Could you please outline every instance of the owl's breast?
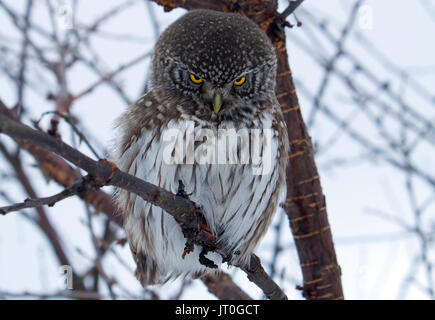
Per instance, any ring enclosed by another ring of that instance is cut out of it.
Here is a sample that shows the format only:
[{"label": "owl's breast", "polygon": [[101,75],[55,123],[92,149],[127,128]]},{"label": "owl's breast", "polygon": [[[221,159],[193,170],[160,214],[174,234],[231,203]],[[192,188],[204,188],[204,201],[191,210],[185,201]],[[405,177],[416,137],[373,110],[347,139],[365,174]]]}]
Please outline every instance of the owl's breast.
[{"label": "owl's breast", "polygon": [[[194,121],[182,120],[171,120],[164,129],[143,130],[142,134],[120,159],[120,167],[129,173],[177,194],[180,179],[190,199],[199,205],[212,231],[219,236],[223,244],[232,252],[243,252],[251,243],[253,247],[267,227],[281,195],[279,157],[279,134],[264,122],[260,128],[247,129],[221,128],[206,127]],[[130,201],[134,206],[131,211],[136,216],[147,214],[147,206],[141,199],[129,194]],[[168,222],[173,217],[165,217]]]}]

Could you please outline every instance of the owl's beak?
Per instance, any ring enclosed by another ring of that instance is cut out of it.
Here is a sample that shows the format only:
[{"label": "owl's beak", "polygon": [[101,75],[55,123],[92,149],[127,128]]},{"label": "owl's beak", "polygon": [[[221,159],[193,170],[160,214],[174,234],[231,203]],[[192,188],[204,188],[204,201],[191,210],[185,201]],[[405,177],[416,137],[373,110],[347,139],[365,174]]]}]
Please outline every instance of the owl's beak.
[{"label": "owl's beak", "polygon": [[221,108],[222,104],[222,94],[216,91],[214,94],[213,101],[213,109],[216,114],[218,114]]}]

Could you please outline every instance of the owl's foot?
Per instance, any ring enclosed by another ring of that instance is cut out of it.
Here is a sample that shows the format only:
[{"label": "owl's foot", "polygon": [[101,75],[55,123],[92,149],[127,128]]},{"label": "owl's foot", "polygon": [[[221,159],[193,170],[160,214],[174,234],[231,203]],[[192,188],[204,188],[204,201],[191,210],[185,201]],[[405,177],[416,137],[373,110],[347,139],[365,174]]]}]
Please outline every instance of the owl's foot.
[{"label": "owl's foot", "polygon": [[[197,236],[201,232],[207,234],[207,237],[215,238],[207,224],[202,213],[202,208],[197,205],[195,209],[196,217],[197,215],[199,221],[198,230],[183,230],[183,233],[186,239],[185,247],[182,256],[183,260],[187,254],[193,252],[194,248],[195,242],[201,238]],[[206,257],[206,253],[216,250],[216,247],[208,246],[203,244],[202,250],[199,256],[199,262],[203,265],[209,268],[216,269],[219,267],[213,261]],[[182,181],[183,180],[179,180],[177,195],[189,200],[190,194],[185,193],[185,187]]]},{"label": "owl's foot", "polygon": [[179,182],[177,194],[175,195],[180,196],[186,199],[189,199],[189,196],[192,194],[187,194],[185,191],[185,187],[181,179],[180,181],[179,179],[178,184]]},{"label": "owl's foot", "polygon": [[[183,233],[186,240],[185,247],[182,256],[183,260],[184,259],[186,255],[192,252],[193,252],[194,248],[195,239],[197,231],[195,230],[190,230],[192,229],[184,230],[183,228]],[[184,198],[190,200],[189,197],[190,195],[185,192],[185,187],[182,181],[183,180],[178,180],[178,190],[176,194],[176,195]],[[200,213],[200,208],[196,208],[195,212],[199,210]]]},{"label": "owl's foot", "polygon": [[219,267],[210,259],[206,257],[206,254],[209,252],[214,250],[214,248],[210,248],[206,246],[204,246],[200,254],[199,255],[199,262],[203,265],[209,268],[216,269]]}]

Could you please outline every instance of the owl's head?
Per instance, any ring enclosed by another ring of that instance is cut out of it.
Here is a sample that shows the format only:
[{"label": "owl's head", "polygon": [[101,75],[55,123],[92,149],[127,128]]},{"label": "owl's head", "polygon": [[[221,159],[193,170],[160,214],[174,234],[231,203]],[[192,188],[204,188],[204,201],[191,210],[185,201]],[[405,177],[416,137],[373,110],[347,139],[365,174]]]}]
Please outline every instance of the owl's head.
[{"label": "owl's head", "polygon": [[238,115],[242,116],[256,113],[259,103],[274,96],[276,72],[276,55],[273,47],[266,35],[254,22],[238,14],[204,10],[195,10],[186,14],[169,26],[161,36],[156,45],[153,60],[153,68],[151,78],[151,87],[171,91],[193,102],[185,111],[192,113],[201,118],[212,119],[224,119]]}]

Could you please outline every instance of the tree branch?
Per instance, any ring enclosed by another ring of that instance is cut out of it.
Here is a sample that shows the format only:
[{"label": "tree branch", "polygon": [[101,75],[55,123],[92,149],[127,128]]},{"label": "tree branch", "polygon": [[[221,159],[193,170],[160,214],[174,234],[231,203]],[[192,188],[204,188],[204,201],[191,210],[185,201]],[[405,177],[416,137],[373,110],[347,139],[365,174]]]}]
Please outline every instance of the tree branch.
[{"label": "tree branch", "polygon": [[[285,209],[290,220],[305,283],[301,288],[308,299],[331,299],[342,298],[341,280],[326,212],[325,202],[314,160],[311,142],[303,121],[289,66],[284,34],[285,16],[295,9],[288,7],[281,15],[277,10],[277,0],[220,0],[212,1],[190,0],[153,0],[165,7],[166,11],[180,6],[187,9],[208,9],[237,12],[246,16],[256,22],[268,35],[276,49],[278,59],[277,98],[281,104],[289,133],[292,152],[287,173],[287,199]],[[45,151],[40,145],[16,139],[17,143],[35,156],[43,172],[48,173],[67,187],[80,177],[80,173],[58,157]],[[72,159],[64,157],[71,162],[78,161],[97,177],[99,185],[128,183],[130,189],[141,189],[145,186],[136,181],[130,185],[130,180],[122,180],[126,177],[117,172],[115,166],[106,161],[92,162],[85,158]],[[184,226],[189,225],[193,228],[186,230],[188,239],[190,232],[199,243],[212,243],[215,239],[209,233],[202,233],[202,221],[194,208],[194,204],[187,201],[178,213],[185,213]],[[109,213],[113,209],[113,205],[104,192],[91,190],[79,196]],[[168,201],[176,203],[181,200],[172,194],[164,194],[157,188],[147,193],[148,199],[164,203]],[[47,61],[39,49],[30,41],[28,46],[33,49],[43,64],[52,69],[52,63]],[[65,151],[68,155],[68,150],[57,150],[58,155]],[[57,169],[58,165],[63,166],[60,174]],[[111,215],[115,218],[121,220],[119,215]],[[98,195],[94,200],[93,195]],[[191,216],[191,221],[186,220]],[[172,208],[175,212],[178,208]]]},{"label": "tree branch", "polygon": [[49,207],[54,206],[54,204],[69,197],[76,195],[85,191],[91,185],[92,181],[88,175],[76,182],[72,185],[61,192],[52,196],[48,197],[32,199],[28,198],[23,202],[8,206],[0,207],[0,214],[5,215],[8,213],[21,210],[23,209],[32,208],[48,205]]},{"label": "tree branch", "polygon": [[[148,202],[160,207],[173,216],[181,228],[187,240],[186,247],[189,253],[189,242],[211,249],[226,258],[229,254],[222,251],[218,244],[218,239],[211,233],[210,228],[206,225],[204,217],[198,212],[196,204],[182,196],[175,195],[161,188],[119,170],[116,165],[106,160],[95,161],[73,148],[59,140],[43,132],[37,131],[8,117],[0,111],[0,132],[5,134],[15,139],[44,148],[59,155],[87,172],[97,188],[107,185],[115,186],[136,194]],[[242,269],[248,274],[248,278],[262,288],[266,288],[265,295],[274,299],[278,298],[286,299],[285,295],[279,287],[267,274],[264,269],[259,267],[259,259],[252,254],[251,258],[253,262],[250,267]],[[8,108],[0,101],[0,110]]]}]

